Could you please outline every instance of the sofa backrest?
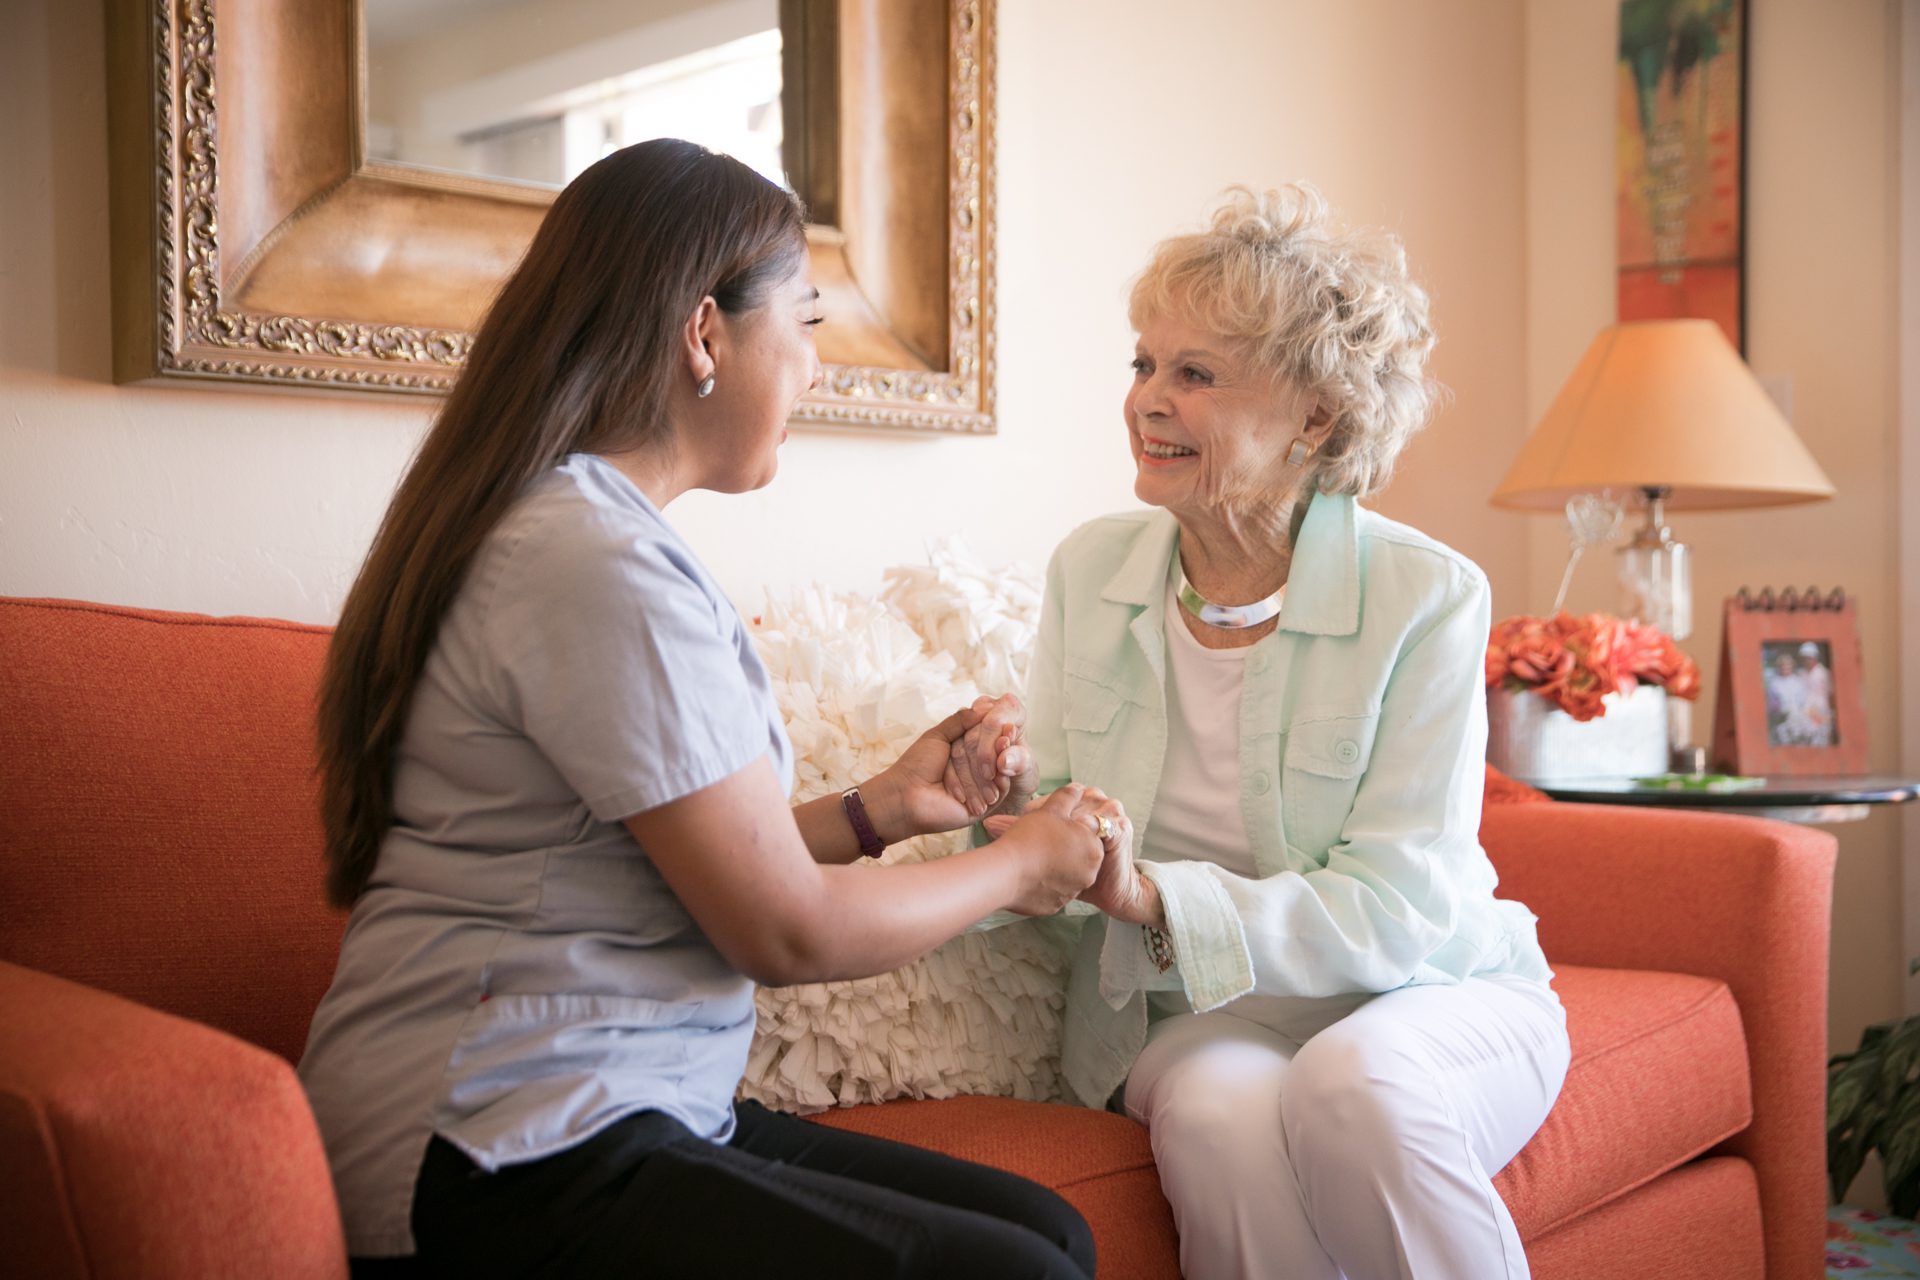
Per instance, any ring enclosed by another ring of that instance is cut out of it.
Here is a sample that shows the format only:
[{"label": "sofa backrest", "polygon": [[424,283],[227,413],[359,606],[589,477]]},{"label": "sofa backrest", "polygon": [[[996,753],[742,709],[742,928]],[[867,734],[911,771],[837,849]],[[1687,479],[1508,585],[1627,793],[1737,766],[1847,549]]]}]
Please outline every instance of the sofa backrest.
[{"label": "sofa backrest", "polygon": [[[267,619],[210,617],[67,601],[0,598],[0,958],[84,983],[226,1030],[291,1059],[299,1057],[310,1016],[331,976],[345,917],[324,904],[314,775],[313,706],[330,629]],[[1489,802],[1545,798],[1488,770]]]},{"label": "sofa backrest", "polygon": [[329,629],[279,621],[177,614],[65,601],[0,598],[0,957],[222,1028],[291,1059],[300,1054],[310,1016],[331,977],[345,916],[325,906],[314,772],[313,707]]}]

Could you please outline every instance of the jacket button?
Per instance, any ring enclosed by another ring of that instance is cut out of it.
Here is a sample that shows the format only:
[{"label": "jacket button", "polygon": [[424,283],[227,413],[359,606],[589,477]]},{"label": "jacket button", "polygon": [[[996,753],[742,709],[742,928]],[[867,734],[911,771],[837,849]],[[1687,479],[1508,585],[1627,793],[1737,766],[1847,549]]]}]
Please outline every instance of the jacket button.
[{"label": "jacket button", "polygon": [[1343,739],[1336,744],[1335,751],[1336,758],[1343,763],[1351,763],[1358,759],[1359,753],[1358,745],[1354,741],[1347,739]]},{"label": "jacket button", "polygon": [[1256,795],[1266,795],[1270,789],[1271,785],[1269,776],[1263,773],[1255,776],[1252,782],[1252,788]]}]

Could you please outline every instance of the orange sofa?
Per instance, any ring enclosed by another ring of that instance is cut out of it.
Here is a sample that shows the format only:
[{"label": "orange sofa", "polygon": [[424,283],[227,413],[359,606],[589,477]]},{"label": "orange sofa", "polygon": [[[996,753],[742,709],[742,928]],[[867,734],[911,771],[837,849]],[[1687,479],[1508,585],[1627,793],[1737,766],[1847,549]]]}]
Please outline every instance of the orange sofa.
[{"label": "orange sofa", "polygon": [[[345,1276],[337,1209],[318,1135],[290,1066],[333,965],[343,918],[322,906],[310,720],[327,630],[277,621],[191,616],[60,601],[0,599],[0,1242],[9,1275],[153,1280]],[[1705,1248],[1719,1277],[1812,1280],[1822,1273],[1825,1004],[1833,840],[1823,833],[1749,818],[1539,803],[1490,803],[1482,832],[1508,892],[1536,910],[1568,1016],[1575,1055],[1564,1093],[1544,1129],[1499,1178],[1540,1280],[1642,1280],[1694,1271]],[[1106,1278],[1177,1276],[1174,1232],[1143,1132],[1123,1116],[992,1098],[861,1106],[823,1119],[1012,1168],[1059,1189],[1093,1224]],[[1489,799],[1539,799],[1507,785]]]}]

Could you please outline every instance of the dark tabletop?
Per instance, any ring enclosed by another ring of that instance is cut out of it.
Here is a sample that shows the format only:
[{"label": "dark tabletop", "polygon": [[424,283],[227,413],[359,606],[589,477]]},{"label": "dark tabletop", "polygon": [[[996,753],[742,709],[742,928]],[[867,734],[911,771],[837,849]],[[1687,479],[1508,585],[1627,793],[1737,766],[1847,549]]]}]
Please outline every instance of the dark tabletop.
[{"label": "dark tabletop", "polygon": [[1903,803],[1920,797],[1920,780],[1882,775],[1768,777],[1761,785],[1722,790],[1642,784],[1631,778],[1575,778],[1531,783],[1557,800],[1591,803],[1710,808],[1751,808]]}]

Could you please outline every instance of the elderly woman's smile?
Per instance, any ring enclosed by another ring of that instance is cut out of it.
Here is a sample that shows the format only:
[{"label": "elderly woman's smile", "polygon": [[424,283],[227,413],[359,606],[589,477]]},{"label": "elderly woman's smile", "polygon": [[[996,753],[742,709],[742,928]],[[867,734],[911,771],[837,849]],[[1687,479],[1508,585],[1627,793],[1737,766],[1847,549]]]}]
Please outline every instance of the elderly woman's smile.
[{"label": "elderly woman's smile", "polygon": [[1176,298],[1166,312],[1144,315],[1131,366],[1133,376],[1123,407],[1137,469],[1135,492],[1140,501],[1191,517],[1206,512],[1239,516],[1288,508],[1303,476],[1301,467],[1287,465],[1287,448],[1306,428],[1315,442],[1323,432],[1309,429],[1306,422],[1315,402],[1259,363],[1245,342],[1207,327],[1184,298]]},{"label": "elderly woman's smile", "polygon": [[1152,464],[1168,463],[1197,456],[1198,451],[1187,447],[1142,435],[1141,440],[1145,460]]}]

